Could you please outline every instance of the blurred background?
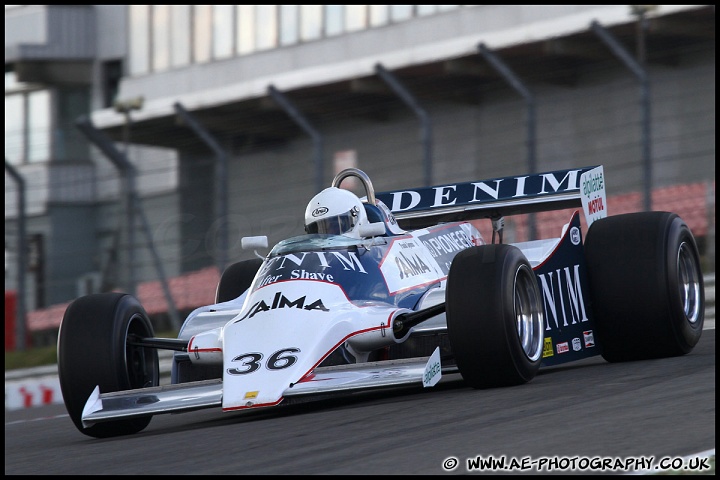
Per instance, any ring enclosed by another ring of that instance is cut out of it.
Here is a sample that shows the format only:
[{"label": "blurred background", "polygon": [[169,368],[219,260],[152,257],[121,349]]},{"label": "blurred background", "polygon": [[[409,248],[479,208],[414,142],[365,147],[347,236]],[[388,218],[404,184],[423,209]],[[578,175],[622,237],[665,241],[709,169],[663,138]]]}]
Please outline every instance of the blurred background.
[{"label": "blurred background", "polygon": [[[648,210],[674,211],[686,221],[699,242],[705,274],[715,270],[715,6],[705,5],[5,5],[5,351],[55,343],[66,305],[80,295],[115,290],[137,295],[158,329],[177,329],[187,312],[213,301],[220,274],[229,264],[254,257],[240,248],[241,236],[267,235],[271,244],[302,232],[306,202],[344,168],[357,166],[369,175],[377,192],[603,164],[610,214]],[[557,236],[571,212],[564,211],[506,218],[505,243]],[[477,224],[489,241],[490,221]]]}]

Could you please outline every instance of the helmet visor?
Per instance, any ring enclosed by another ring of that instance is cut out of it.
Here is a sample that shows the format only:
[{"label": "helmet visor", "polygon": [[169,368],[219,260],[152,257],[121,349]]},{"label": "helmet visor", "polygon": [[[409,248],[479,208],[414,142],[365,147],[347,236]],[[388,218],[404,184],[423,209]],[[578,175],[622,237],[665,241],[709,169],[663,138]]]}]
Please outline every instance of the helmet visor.
[{"label": "helmet visor", "polygon": [[312,234],[330,234],[339,235],[350,231],[354,226],[356,217],[351,214],[351,211],[344,214],[321,219],[306,226],[307,233]]}]

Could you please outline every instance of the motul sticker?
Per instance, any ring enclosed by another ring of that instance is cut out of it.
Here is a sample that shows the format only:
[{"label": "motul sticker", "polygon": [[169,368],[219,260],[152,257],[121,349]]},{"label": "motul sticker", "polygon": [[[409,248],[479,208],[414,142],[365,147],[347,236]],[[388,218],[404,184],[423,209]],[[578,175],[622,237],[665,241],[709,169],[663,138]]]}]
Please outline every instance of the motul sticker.
[{"label": "motul sticker", "polygon": [[604,178],[603,167],[599,166],[582,174],[580,178],[580,186],[581,200],[586,219],[586,222],[588,227],[596,220],[603,218],[607,216],[607,203]]}]

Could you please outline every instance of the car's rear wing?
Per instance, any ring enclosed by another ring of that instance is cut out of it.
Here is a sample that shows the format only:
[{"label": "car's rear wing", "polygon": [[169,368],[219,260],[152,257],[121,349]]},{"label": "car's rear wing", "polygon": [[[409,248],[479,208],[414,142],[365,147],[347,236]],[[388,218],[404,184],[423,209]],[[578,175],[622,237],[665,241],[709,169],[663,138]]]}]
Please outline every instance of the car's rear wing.
[{"label": "car's rear wing", "polygon": [[405,229],[413,229],[427,227],[438,223],[498,217],[583,206],[588,226],[595,220],[607,216],[604,178],[602,165],[491,179],[379,193],[374,195],[392,211],[401,227]]}]

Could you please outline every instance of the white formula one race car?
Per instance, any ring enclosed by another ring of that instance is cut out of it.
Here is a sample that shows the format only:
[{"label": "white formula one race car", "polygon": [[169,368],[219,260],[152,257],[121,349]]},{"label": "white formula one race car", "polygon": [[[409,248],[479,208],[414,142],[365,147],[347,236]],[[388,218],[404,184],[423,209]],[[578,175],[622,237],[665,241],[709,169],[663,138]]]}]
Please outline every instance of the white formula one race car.
[{"label": "white formula one race car", "polygon": [[[673,212],[647,212],[607,216],[603,168],[598,166],[375,194],[369,176],[354,167],[337,174],[330,186],[312,199],[306,210],[306,234],[278,242],[265,257],[234,263],[222,273],[214,304],[195,309],[185,320],[177,338],[156,338],[146,311],[132,295],[105,292],[78,298],[68,306],[59,330],[58,351],[59,378],[66,407],[78,431],[95,438],[137,433],[147,427],[153,415],[215,407],[227,412],[274,407],[345,393],[400,386],[434,386],[442,375],[458,373],[467,384],[478,389],[518,385],[531,381],[541,367],[602,355],[609,363],[689,354],[701,337],[704,318],[704,288],[696,242],[687,225]],[[503,216],[581,206],[589,229],[583,242],[578,208],[556,238],[502,244]],[[160,385],[158,349],[174,350],[169,384]],[[367,193],[363,200],[339,186],[348,176],[358,178]],[[482,237],[471,221],[490,218],[494,229],[490,243]],[[245,237],[242,246],[256,251],[267,246],[267,237]]]}]

